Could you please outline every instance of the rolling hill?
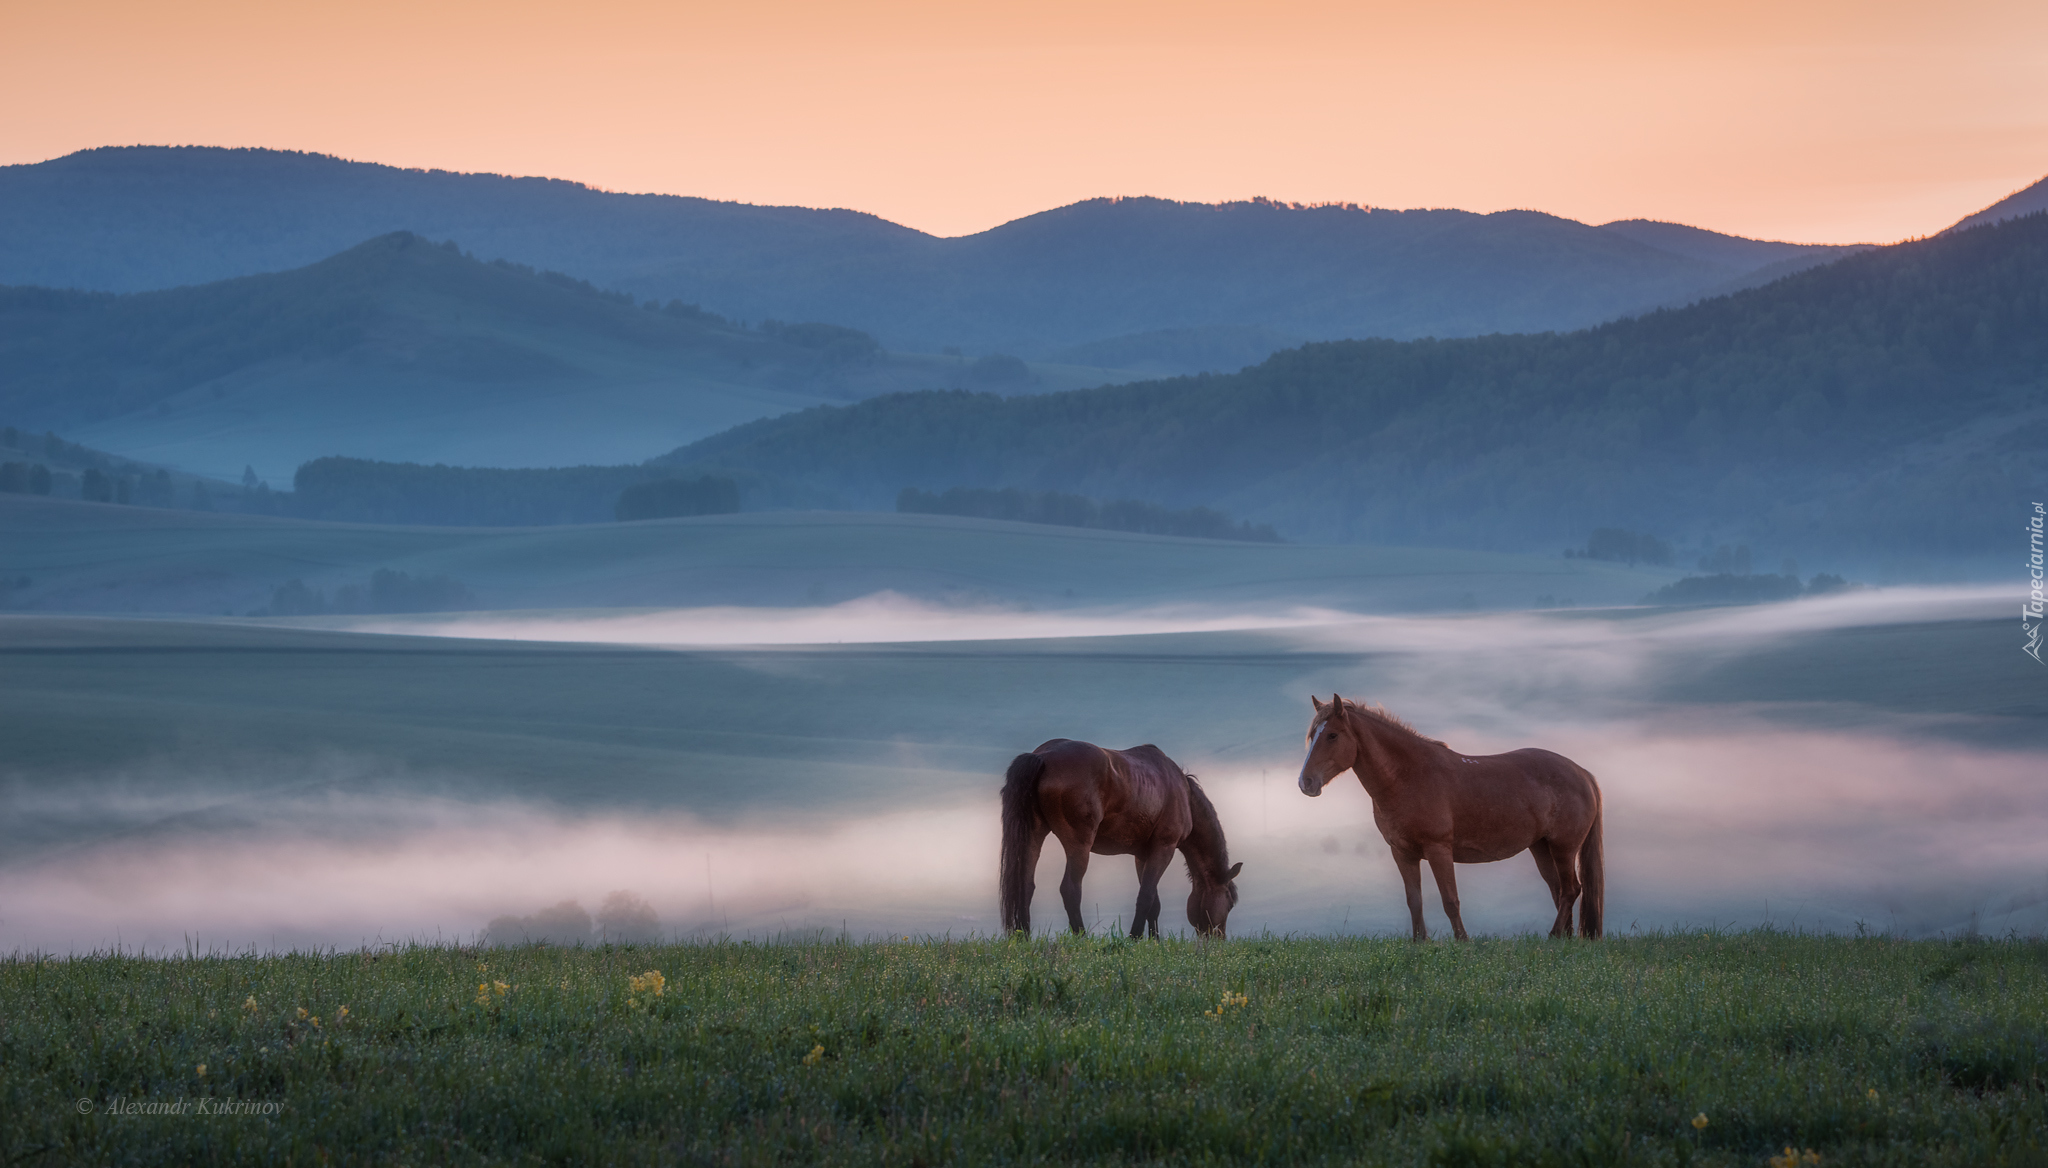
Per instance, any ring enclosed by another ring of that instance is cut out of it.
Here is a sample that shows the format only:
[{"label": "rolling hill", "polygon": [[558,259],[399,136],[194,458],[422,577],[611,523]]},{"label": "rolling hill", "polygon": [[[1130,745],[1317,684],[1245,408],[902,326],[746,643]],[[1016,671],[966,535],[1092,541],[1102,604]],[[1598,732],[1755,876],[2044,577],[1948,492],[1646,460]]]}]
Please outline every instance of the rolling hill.
[{"label": "rolling hill", "polygon": [[886,590],[947,605],[1070,607],[1166,604],[1317,604],[1363,612],[1530,606],[1543,594],[1587,604],[1632,603],[1671,575],[1592,561],[1422,549],[1288,545],[1171,537],[945,516],[834,512],[779,512],[538,528],[441,528],[344,523],[108,505],[0,494],[0,579],[25,583],[0,597],[18,611],[242,613],[269,605],[275,589],[293,578],[331,593],[380,569],[458,579],[485,609],[739,605],[790,606],[840,602]]},{"label": "rolling hill", "polygon": [[962,392],[897,395],[745,425],[664,456],[673,467],[787,472],[856,506],[881,506],[901,488],[1026,487],[1214,506],[1298,538],[1531,550],[1574,543],[1595,526],[1633,527],[1699,546],[1744,539],[1768,557],[1830,555],[1861,565],[1991,556],[2009,544],[2019,505],[2048,486],[2048,215],[2039,214],[1984,228],[1869,251],[1761,288],[1572,334],[1407,342],[1359,341],[1307,345],[1244,371],[1014,399]]},{"label": "rolling hill", "polygon": [[[976,366],[949,357],[889,356],[856,331],[823,325],[743,327],[674,302],[659,312],[567,276],[473,258],[402,231],[371,240],[301,269],[162,291],[121,295],[0,287],[0,416],[23,427],[56,429],[92,446],[235,481],[250,464],[266,479],[283,485],[303,461],[330,455],[515,467],[636,462],[676,443],[787,410],[890,390],[975,384]],[[1018,388],[1076,386],[1114,379],[1109,370],[1014,367]]]},{"label": "rolling hill", "polygon": [[136,292],[303,266],[372,236],[400,230],[455,240],[477,253],[561,270],[640,297],[699,303],[726,316],[830,321],[869,331],[892,349],[1002,351],[1034,358],[1113,339],[1139,363],[1178,372],[1248,363],[1241,346],[1202,336],[1213,328],[1236,340],[1269,331],[1277,342],[1348,337],[1458,336],[1575,328],[1725,288],[1768,266],[1824,261],[1842,249],[1745,240],[1670,224],[1629,222],[1597,227],[1525,210],[1493,214],[1251,202],[1209,205],[1145,198],[1095,199],[1024,218],[971,236],[941,239],[853,211],[751,206],[680,197],[608,193],[557,180],[406,170],[296,152],[125,146],[86,151],[41,163],[0,168],[0,283]]}]

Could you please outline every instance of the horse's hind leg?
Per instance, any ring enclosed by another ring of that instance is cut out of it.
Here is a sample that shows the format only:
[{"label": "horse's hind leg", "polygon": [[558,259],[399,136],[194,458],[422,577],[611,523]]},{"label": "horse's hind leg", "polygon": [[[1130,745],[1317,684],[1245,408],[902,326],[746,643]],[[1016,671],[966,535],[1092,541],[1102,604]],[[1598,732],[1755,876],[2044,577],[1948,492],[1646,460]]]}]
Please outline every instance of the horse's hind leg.
[{"label": "horse's hind leg", "polygon": [[1558,864],[1548,840],[1537,840],[1530,848],[1531,854],[1552,895],[1556,918],[1549,936],[1553,938],[1571,936],[1571,901],[1565,897]]},{"label": "horse's hind leg", "polygon": [[1081,913],[1081,887],[1089,862],[1092,841],[1069,840],[1062,837],[1061,841],[1066,853],[1066,870],[1060,885],[1062,900],[1067,912],[1071,931],[1079,935],[1086,932]]},{"label": "horse's hind leg", "polygon": [[1037,869],[1041,858],[1043,845],[1049,833],[1048,829],[1041,825],[1034,828],[1029,839],[1024,868],[1024,885],[1022,893],[1023,910],[1020,922],[1022,932],[1029,936],[1030,930],[1030,907],[1035,894]]},{"label": "horse's hind leg", "polygon": [[1404,854],[1396,851],[1395,858],[1403,883],[1407,902],[1411,915],[1414,941],[1426,941],[1428,937],[1425,923],[1421,887],[1420,854]]},{"label": "horse's hind leg", "polygon": [[1161,899],[1158,892],[1158,885],[1171,860],[1173,849],[1167,848],[1158,851],[1155,855],[1138,857],[1137,870],[1140,888],[1130,935],[1135,939],[1148,935],[1156,939],[1159,935],[1158,920],[1161,910]]},{"label": "horse's hind leg", "polygon": [[1449,847],[1442,846],[1428,850],[1425,854],[1438,887],[1445,912],[1453,928],[1454,936],[1459,940],[1470,940],[1462,922],[1456,885],[1453,860]]}]

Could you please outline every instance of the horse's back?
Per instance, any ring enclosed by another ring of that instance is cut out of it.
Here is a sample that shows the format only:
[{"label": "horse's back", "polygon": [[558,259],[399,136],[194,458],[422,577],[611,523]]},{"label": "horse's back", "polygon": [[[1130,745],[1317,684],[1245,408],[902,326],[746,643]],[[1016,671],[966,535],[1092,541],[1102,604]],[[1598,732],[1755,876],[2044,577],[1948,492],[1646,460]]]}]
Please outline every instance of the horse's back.
[{"label": "horse's back", "polygon": [[1136,747],[1108,752],[1122,757],[1133,774],[1144,773],[1181,781],[1184,774],[1175,762],[1155,745],[1145,744]]},{"label": "horse's back", "polygon": [[1569,783],[1590,785],[1597,790],[1597,783],[1590,772],[1566,756],[1541,747],[1524,747],[1492,758],[1519,760],[1531,775]]},{"label": "horse's back", "polygon": [[1163,830],[1178,837],[1192,824],[1184,772],[1156,746],[1148,744],[1118,751],[1077,740],[1053,739],[1033,751],[1046,760],[1046,768],[1039,787],[1040,812],[1062,836],[1071,832],[1088,835],[1115,852],[1129,850]]},{"label": "horse's back", "polygon": [[1601,804],[1601,794],[1597,781],[1590,771],[1565,756],[1543,748],[1529,747],[1489,757],[1502,764],[1518,781],[1546,794],[1568,818],[1579,819],[1597,815]]}]

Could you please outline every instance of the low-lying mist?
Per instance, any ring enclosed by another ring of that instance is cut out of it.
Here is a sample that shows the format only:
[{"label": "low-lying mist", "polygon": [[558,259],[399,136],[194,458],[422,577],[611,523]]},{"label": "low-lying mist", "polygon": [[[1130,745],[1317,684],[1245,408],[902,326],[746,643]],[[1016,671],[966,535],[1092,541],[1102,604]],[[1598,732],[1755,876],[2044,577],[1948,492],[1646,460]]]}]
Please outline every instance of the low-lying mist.
[{"label": "low-lying mist", "polygon": [[[1768,607],[1679,614],[1308,619],[1303,613],[1177,614],[957,614],[882,597],[860,606],[715,618],[704,613],[446,622],[440,633],[682,645],[723,627],[740,643],[881,639],[884,631],[980,638],[1262,628],[1256,652],[1298,654],[1298,717],[1239,749],[1176,749],[1206,712],[1191,703],[1182,724],[1134,725],[1119,746],[1154,740],[1202,778],[1244,867],[1231,933],[1405,933],[1400,884],[1362,789],[1347,776],[1311,800],[1294,787],[1311,690],[1380,702],[1468,754],[1539,744],[1571,756],[1598,775],[1606,795],[1610,930],[1753,926],[1924,934],[2042,930],[2048,913],[2048,793],[2041,751],[1959,744],[1871,715],[1852,725],[1803,725],[1775,717],[1772,703],[1674,703],[1655,696],[1672,663],[1724,660],[1820,633],[1977,619],[2004,611],[2000,596],[1956,590],[1869,593]],[[270,783],[260,798],[223,771],[51,785],[16,772],[0,785],[0,815],[31,837],[94,818],[122,823],[122,833],[0,864],[0,952],[281,948],[435,941],[769,937],[821,932],[855,938],[994,931],[998,774],[963,775],[958,797],[864,807],[833,820],[799,808],[716,821],[688,807],[583,810],[485,795],[489,782],[437,775],[431,783],[358,761],[359,781],[332,781],[335,761],[307,761],[307,782]],[[1552,912],[1531,860],[1458,867],[1465,918],[1475,933],[1543,932]],[[1096,857],[1087,880],[1083,914],[1093,930],[1127,923],[1137,889],[1128,857]],[[1039,929],[1062,927],[1056,846],[1048,843],[1033,914]],[[1164,885],[1163,927],[1182,928],[1186,878],[1176,865]],[[1185,668],[1216,670],[1226,696],[1243,637]],[[1357,692],[1350,660],[1372,662],[1374,686]],[[1433,932],[1445,928],[1432,888],[1426,896]]]},{"label": "low-lying mist", "polygon": [[945,605],[885,591],[834,605],[792,608],[718,607],[615,613],[564,612],[446,614],[323,621],[322,626],[367,632],[489,639],[668,646],[792,645],[1006,640],[1303,627],[1347,619],[1348,614],[1324,608],[1287,606],[1253,609],[1190,605],[1044,611],[990,606]]}]

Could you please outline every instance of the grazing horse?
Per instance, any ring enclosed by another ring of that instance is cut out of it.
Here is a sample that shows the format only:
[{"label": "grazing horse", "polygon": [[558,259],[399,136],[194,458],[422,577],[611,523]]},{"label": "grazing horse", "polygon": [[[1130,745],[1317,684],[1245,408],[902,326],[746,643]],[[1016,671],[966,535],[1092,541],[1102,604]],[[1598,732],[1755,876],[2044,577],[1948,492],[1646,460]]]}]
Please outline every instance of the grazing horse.
[{"label": "grazing horse", "polygon": [[1581,897],[1579,934],[1593,939],[1603,935],[1604,889],[1601,792],[1592,774],[1562,755],[1529,747],[1498,755],[1465,757],[1438,740],[1426,738],[1390,713],[1333,696],[1327,705],[1312,697],[1315,712],[1308,731],[1308,752],[1298,782],[1304,795],[1319,796],[1326,782],[1350,768],[1370,795],[1375,822],[1390,847],[1404,883],[1416,940],[1426,940],[1419,863],[1427,858],[1457,939],[1469,939],[1460,916],[1453,864],[1493,862],[1529,849],[1552,894],[1557,914],[1550,936],[1571,936],[1573,902]]},{"label": "grazing horse", "polygon": [[1159,882],[1176,849],[1183,854],[1193,887],[1186,906],[1189,923],[1203,936],[1224,937],[1226,917],[1239,896],[1233,881],[1243,864],[1230,865],[1224,834],[1213,806],[1195,780],[1154,745],[1114,751],[1076,740],[1054,739],[1012,760],[1002,793],[1003,838],[1000,865],[1001,914],[1005,931],[1028,933],[1036,868],[1047,833],[1057,836],[1067,857],[1060,890],[1072,932],[1085,933],[1081,912],[1081,886],[1091,854],[1135,856],[1140,888],[1130,936],[1158,936]]}]

